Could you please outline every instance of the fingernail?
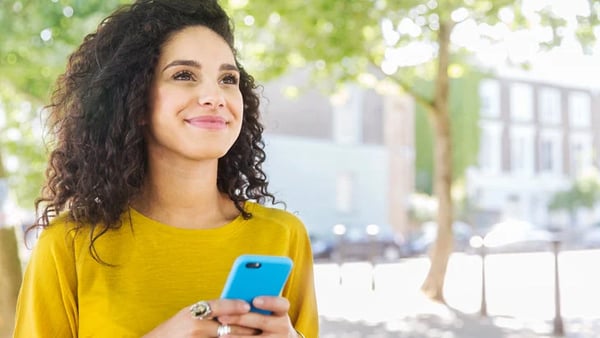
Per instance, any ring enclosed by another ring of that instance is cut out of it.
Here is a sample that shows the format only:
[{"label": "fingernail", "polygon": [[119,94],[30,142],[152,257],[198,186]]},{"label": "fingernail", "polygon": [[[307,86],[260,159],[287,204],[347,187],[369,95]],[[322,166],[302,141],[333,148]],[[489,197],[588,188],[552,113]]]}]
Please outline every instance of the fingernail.
[{"label": "fingernail", "polygon": [[256,305],[260,305],[264,304],[264,300],[261,298],[258,298],[254,299],[253,303]]}]

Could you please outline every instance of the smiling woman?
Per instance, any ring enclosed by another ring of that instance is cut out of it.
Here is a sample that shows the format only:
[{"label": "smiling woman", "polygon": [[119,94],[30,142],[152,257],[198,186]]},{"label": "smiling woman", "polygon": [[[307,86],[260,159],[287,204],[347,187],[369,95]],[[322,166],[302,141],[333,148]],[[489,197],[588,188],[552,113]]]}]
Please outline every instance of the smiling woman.
[{"label": "smiling woman", "polygon": [[[141,337],[215,337],[226,335],[277,337],[318,336],[318,322],[310,242],[304,224],[289,212],[263,205],[276,199],[267,189],[267,178],[262,169],[265,155],[254,80],[237,61],[230,20],[215,0],[140,0],[113,13],[72,54],[49,105],[56,141],[49,158],[46,184],[37,204],[39,216],[36,227],[44,228],[30,258],[18,302],[15,337]],[[286,256],[293,260],[293,269],[281,295],[253,299],[252,305],[270,314],[252,313],[248,302],[219,298],[231,265],[242,254]]]}]

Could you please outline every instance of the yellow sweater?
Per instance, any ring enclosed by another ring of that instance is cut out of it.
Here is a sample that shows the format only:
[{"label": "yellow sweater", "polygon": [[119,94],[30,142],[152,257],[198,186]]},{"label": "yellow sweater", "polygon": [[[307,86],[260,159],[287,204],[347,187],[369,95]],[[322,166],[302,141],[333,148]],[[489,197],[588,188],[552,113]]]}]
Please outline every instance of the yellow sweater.
[{"label": "yellow sweater", "polygon": [[139,337],[174,315],[179,310],[200,300],[215,299],[219,297],[232,263],[240,254],[266,254],[289,256],[295,264],[282,294],[292,303],[289,314],[295,328],[309,338],[318,337],[318,319],[314,285],[311,248],[305,228],[300,220],[288,212],[247,202],[245,207],[254,216],[246,221],[240,216],[230,223],[215,229],[192,230],[173,227],[154,221],[131,209],[122,216],[123,225],[120,229],[103,234],[94,244],[101,259],[114,266],[100,265],[89,253],[90,230],[69,231],[73,225],[58,217],[40,236],[27,267],[17,306],[15,337],[31,338],[40,337]]}]

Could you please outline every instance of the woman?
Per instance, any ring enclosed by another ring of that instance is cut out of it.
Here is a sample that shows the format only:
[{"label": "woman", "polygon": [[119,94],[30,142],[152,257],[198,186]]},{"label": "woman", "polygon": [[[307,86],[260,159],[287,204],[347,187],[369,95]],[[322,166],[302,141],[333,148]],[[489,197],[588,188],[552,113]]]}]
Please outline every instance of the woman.
[{"label": "woman", "polygon": [[[190,337],[249,336],[274,337],[318,337],[318,323],[310,246],[305,227],[296,217],[282,210],[265,207],[261,203],[276,200],[267,189],[267,180],[261,166],[265,159],[254,81],[239,64],[235,54],[232,29],[227,15],[214,0],[142,0],[120,9],[104,20],[95,33],[88,35],[77,51],[70,57],[65,74],[59,78],[50,108],[57,145],[50,154],[46,185],[36,205],[41,214],[37,226],[44,228],[29,262],[19,298],[15,337]],[[295,264],[281,297],[257,297],[252,304],[273,314],[267,315],[249,312],[250,305],[242,301],[218,299],[233,260],[242,253],[289,256]]]}]

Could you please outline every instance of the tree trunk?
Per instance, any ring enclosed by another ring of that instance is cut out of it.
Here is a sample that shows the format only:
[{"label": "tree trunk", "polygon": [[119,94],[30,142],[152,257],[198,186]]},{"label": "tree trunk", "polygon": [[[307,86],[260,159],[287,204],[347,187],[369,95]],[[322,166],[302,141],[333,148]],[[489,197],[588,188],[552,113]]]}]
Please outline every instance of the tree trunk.
[{"label": "tree trunk", "polygon": [[434,131],[434,190],[438,203],[437,221],[438,225],[437,238],[430,250],[431,265],[427,276],[422,286],[422,291],[433,300],[445,303],[443,288],[448,261],[453,249],[453,234],[452,230],[453,210],[451,195],[452,173],[452,153],[449,111],[449,80],[448,75],[450,34],[453,24],[446,22],[441,22],[439,33],[439,44],[438,67],[435,87],[434,108],[429,113],[430,121]]},{"label": "tree trunk", "polygon": [[11,227],[2,227],[0,226],[0,338],[12,337],[12,332],[14,324],[15,312],[17,297],[22,277],[21,265],[19,259],[17,241],[15,233],[15,228]]}]

